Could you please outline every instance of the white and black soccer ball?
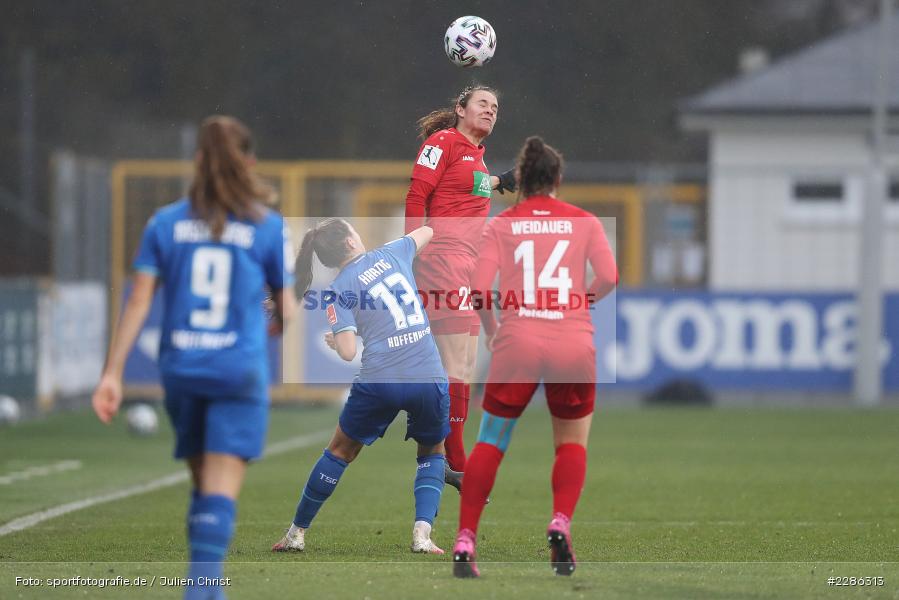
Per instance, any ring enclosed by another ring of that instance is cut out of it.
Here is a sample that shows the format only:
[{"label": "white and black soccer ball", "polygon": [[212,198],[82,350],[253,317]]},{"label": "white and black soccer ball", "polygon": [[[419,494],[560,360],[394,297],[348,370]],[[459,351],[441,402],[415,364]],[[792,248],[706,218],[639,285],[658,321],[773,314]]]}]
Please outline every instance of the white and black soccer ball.
[{"label": "white and black soccer ball", "polygon": [[18,402],[12,397],[5,395],[0,395],[0,426],[9,425],[13,425],[18,422],[21,416],[21,412]]},{"label": "white and black soccer ball", "polygon": [[147,404],[136,404],[128,409],[125,416],[129,431],[134,435],[143,436],[149,436],[157,433],[159,426],[159,421],[158,416],[154,408]]},{"label": "white and black soccer ball", "polygon": [[481,67],[490,61],[494,55],[497,43],[496,35],[492,26],[485,20],[476,16],[463,16],[452,22],[445,33],[445,51],[448,58],[455,64],[462,67]]}]

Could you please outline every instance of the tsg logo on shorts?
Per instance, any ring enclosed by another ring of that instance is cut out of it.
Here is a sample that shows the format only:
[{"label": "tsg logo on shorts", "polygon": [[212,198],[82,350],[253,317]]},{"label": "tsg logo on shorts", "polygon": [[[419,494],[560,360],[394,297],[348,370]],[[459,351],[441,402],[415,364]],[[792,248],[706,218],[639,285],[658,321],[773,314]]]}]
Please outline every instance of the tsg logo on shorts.
[{"label": "tsg logo on shorts", "polygon": [[436,167],[442,155],[443,151],[441,148],[429,145],[425,145],[417,160],[417,164],[424,166],[436,171]]}]

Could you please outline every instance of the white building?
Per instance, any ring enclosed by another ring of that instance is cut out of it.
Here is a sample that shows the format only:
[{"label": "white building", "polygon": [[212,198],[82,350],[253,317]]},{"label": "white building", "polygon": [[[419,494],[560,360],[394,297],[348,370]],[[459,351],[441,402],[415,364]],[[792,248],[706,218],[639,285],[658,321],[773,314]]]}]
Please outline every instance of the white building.
[{"label": "white building", "polygon": [[[850,291],[858,286],[859,232],[862,203],[865,199],[866,169],[871,160],[870,127],[877,63],[878,24],[872,23],[844,31],[767,66],[728,81],[687,100],[680,108],[684,128],[709,132],[709,286],[711,290]],[[890,158],[892,174],[884,217],[887,229],[884,238],[884,281],[887,291],[899,290],[899,156]],[[899,16],[892,21],[893,45],[890,87],[891,131],[899,131]]]}]

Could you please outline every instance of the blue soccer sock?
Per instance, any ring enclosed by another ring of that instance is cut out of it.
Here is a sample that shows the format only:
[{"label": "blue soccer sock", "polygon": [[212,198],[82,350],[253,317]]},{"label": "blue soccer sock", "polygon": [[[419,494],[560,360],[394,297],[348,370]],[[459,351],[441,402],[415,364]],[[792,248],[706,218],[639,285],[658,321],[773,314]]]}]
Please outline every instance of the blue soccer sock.
[{"label": "blue soccer sock", "polygon": [[191,584],[185,588],[185,600],[205,599],[223,597],[220,587],[216,581],[222,578],[224,559],[233,534],[236,509],[236,503],[233,499],[220,495],[200,495],[192,501],[192,510],[188,517],[188,528],[191,562],[188,575]]},{"label": "blue soccer sock", "polygon": [[318,511],[333,492],[348,463],[332,454],[329,450],[325,449],[322,456],[313,468],[300,499],[293,522],[295,526],[305,529],[309,528]]},{"label": "blue soccer sock", "polygon": [[445,457],[441,454],[417,457],[418,466],[414,486],[416,521],[424,521],[432,525],[437,514],[444,485],[444,473]]}]

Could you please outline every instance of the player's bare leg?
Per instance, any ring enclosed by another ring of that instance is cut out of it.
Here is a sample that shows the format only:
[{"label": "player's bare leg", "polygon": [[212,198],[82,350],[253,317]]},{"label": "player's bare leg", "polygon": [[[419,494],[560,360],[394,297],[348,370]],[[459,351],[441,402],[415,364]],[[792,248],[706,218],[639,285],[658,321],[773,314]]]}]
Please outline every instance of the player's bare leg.
[{"label": "player's bare leg", "polygon": [[199,454],[187,458],[186,461],[190,472],[192,487],[190,499],[190,503],[188,509],[188,514],[192,513],[194,509],[194,504],[201,495],[201,486],[203,459],[204,454]]},{"label": "player's bare leg", "polygon": [[192,456],[187,458],[187,462],[191,477],[194,492],[199,493],[202,472],[203,460],[203,454]]},{"label": "player's bare leg", "polygon": [[200,490],[203,495],[221,495],[236,500],[239,494],[246,471],[247,461],[232,455],[216,453],[204,453],[202,460]]},{"label": "player's bare leg", "polygon": [[553,517],[547,529],[547,536],[551,551],[551,566],[557,575],[570,575],[575,571],[576,561],[571,539],[570,525],[574,510],[584,483],[586,468],[586,447],[592,420],[592,414],[576,419],[563,419],[553,416],[552,421],[556,456],[552,477],[553,501]]},{"label": "player's bare leg", "polygon": [[335,456],[349,463],[350,463],[357,457],[364,445],[364,444],[348,436],[341,428],[338,424],[327,449]]}]

